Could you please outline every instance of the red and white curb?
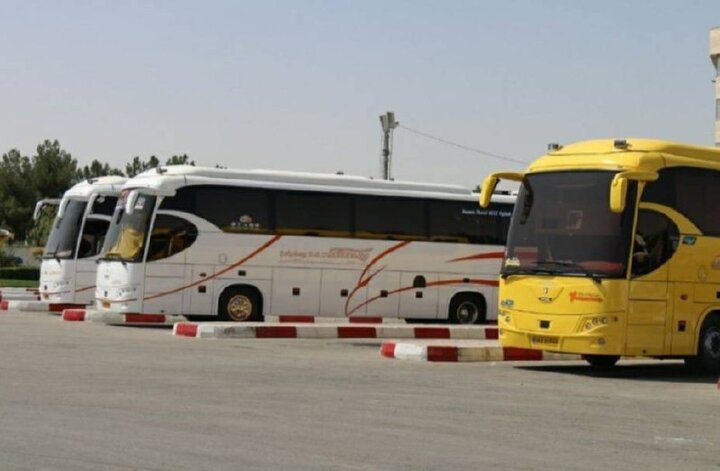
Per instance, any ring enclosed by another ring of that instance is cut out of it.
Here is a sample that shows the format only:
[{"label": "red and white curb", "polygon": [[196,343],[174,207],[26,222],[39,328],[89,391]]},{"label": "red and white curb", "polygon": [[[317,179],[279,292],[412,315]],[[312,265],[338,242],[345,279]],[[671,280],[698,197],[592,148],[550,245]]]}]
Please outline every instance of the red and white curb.
[{"label": "red and white curb", "polygon": [[403,320],[394,318],[372,317],[348,316],[350,317],[323,317],[311,315],[278,315],[276,316],[267,316],[266,321],[297,324],[302,323],[326,323],[330,322],[358,324],[389,324],[404,323]]},{"label": "red and white curb", "polygon": [[582,355],[553,353],[538,350],[521,349],[496,345],[476,345],[470,346],[456,345],[428,345],[388,341],[382,343],[380,350],[381,356],[393,359],[439,362],[489,362],[512,361],[565,361],[582,360]]},{"label": "red and white curb", "polygon": [[173,334],[179,336],[198,338],[239,339],[262,338],[395,338],[422,339],[497,339],[497,327],[463,326],[449,326],[445,327],[427,326],[417,326],[401,324],[393,325],[354,325],[320,324],[274,325],[265,323],[178,323],[174,325]]},{"label": "red and white curb", "polygon": [[40,295],[35,293],[29,292],[17,292],[7,293],[3,291],[0,295],[0,300],[5,301],[40,301]]},{"label": "red and white curb", "polygon": [[87,309],[64,309],[62,316],[63,321],[78,322],[91,322],[112,325],[166,325],[170,326],[183,321],[188,320],[183,316],[159,314],[134,314],[128,313],[106,312]]},{"label": "red and white curb", "polygon": [[76,305],[53,303],[31,300],[33,301],[21,300],[2,300],[0,303],[0,310],[5,311],[13,310],[29,312],[50,312],[59,313],[63,311],[65,308],[76,307]]}]

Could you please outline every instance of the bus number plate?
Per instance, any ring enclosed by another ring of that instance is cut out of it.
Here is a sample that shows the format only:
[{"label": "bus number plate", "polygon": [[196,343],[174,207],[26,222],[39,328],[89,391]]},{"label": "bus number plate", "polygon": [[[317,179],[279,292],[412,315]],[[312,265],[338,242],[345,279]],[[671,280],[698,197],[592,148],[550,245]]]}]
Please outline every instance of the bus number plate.
[{"label": "bus number plate", "polygon": [[544,336],[532,336],[531,339],[531,344],[550,345],[556,345],[560,342],[559,341],[558,337]]}]

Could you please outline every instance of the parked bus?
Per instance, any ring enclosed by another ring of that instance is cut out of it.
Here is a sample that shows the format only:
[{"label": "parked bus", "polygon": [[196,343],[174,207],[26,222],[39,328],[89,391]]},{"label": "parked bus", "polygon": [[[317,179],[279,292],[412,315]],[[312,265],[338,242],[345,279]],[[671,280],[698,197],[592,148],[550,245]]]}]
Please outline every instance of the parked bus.
[{"label": "parked bus", "polygon": [[496,283],[514,196],[495,194],[488,209],[480,209],[472,192],[462,187],[376,180],[354,176],[171,166],[145,172],[126,183],[114,214],[97,275],[96,307],[101,310],[136,313],[214,316],[231,321],[259,321],[270,315],[397,317],[417,319],[447,319],[461,323],[477,323],[496,318]]},{"label": "parked bus", "polygon": [[[94,302],[97,262],[121,188],[126,181],[124,177],[108,176],[81,182],[70,188],[59,202],[58,210],[44,250],[41,264],[39,292],[42,300],[52,304],[71,305],[88,305]],[[55,200],[43,200],[36,205],[35,218],[39,213],[43,204],[57,204]]]},{"label": "parked bus", "polygon": [[[598,140],[551,148],[548,154],[533,162],[524,173],[503,173],[487,176],[482,189],[490,192],[500,178],[521,182],[500,278],[500,297],[499,335],[502,345],[581,354],[594,366],[613,366],[621,355],[685,359],[690,366],[711,371],[720,371],[720,204],[720,149],[704,148],[662,141],[634,140]],[[487,198],[481,198],[481,207],[488,204]]]}]

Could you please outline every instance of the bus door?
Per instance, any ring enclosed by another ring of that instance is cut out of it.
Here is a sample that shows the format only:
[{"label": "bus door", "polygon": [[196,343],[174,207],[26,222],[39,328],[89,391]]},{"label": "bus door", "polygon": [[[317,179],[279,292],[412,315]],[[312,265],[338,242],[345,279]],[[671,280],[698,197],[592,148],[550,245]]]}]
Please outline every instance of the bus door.
[{"label": "bus door", "polygon": [[143,308],[144,313],[155,314],[180,314],[184,307],[183,298],[188,290],[185,286],[186,280],[186,255],[185,250],[197,239],[197,228],[187,220],[173,215],[157,213],[150,237],[145,268],[145,292]]},{"label": "bus door", "polygon": [[672,306],[668,300],[673,291],[669,281],[669,266],[668,261],[677,247],[678,233],[677,227],[667,216],[654,210],[646,209],[646,205],[641,204],[632,249],[631,279],[629,284],[627,320],[626,355],[662,355],[670,352],[670,343],[667,335],[672,316]]}]

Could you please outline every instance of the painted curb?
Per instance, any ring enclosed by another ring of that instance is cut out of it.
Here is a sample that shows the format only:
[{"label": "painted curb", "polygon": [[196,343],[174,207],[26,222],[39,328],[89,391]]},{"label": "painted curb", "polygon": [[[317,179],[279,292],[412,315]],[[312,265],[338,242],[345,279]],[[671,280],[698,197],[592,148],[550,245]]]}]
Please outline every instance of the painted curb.
[{"label": "painted curb", "polygon": [[7,311],[11,309],[26,312],[44,312],[59,313],[68,308],[77,307],[76,305],[68,304],[50,303],[42,301],[30,300],[4,300],[0,302],[0,310]]},{"label": "painted curb", "polygon": [[497,346],[463,346],[441,345],[427,345],[388,341],[381,344],[380,353],[382,357],[395,359],[437,362],[488,362],[511,361],[573,361],[582,359],[581,355],[544,352],[540,350],[534,350]]},{"label": "painted curb", "polygon": [[165,325],[170,326],[187,320],[184,316],[180,316],[160,314],[140,314],[109,312],[104,312],[87,309],[65,309],[62,314],[62,320],[72,322],[91,322],[110,325]]},{"label": "painted curb", "polygon": [[199,338],[237,339],[266,338],[353,338],[361,339],[372,338],[444,339],[497,339],[497,327],[453,326],[445,326],[441,327],[398,324],[394,325],[355,325],[321,324],[275,325],[265,323],[187,323],[181,322],[174,325],[173,335],[186,337]]}]

